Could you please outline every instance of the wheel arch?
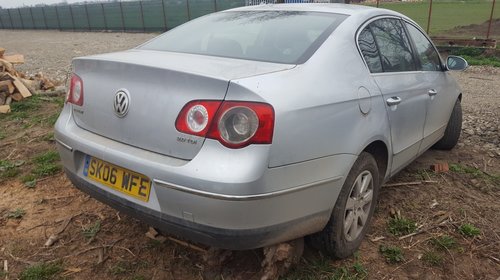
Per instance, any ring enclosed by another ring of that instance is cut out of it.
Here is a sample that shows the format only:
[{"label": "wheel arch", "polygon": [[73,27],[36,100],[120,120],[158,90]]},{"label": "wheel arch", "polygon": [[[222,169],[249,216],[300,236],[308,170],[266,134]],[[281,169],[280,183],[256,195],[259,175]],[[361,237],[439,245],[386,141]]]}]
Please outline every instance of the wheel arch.
[{"label": "wheel arch", "polygon": [[389,151],[388,147],[384,141],[379,140],[375,140],[366,146],[362,151],[370,154],[374,157],[378,167],[380,176],[380,183],[384,182],[387,175],[389,168]]}]

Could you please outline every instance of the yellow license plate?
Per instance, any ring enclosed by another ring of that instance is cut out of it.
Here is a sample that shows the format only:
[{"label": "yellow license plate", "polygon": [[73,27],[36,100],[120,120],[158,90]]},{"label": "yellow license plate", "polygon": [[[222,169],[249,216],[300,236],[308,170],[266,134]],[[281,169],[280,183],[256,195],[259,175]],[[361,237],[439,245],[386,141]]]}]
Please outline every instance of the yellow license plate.
[{"label": "yellow license plate", "polygon": [[140,200],[148,202],[151,188],[151,180],[144,175],[112,164],[90,156],[86,155],[84,164],[83,175],[93,180],[113,189]]}]

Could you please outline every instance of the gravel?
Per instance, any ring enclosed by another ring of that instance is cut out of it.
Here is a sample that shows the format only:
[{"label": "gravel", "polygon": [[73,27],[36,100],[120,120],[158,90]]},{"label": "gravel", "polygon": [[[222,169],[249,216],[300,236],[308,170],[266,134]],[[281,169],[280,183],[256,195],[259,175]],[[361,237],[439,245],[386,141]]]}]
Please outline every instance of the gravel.
[{"label": "gravel", "polygon": [[4,30],[0,30],[0,46],[6,49],[8,53],[20,53],[25,55],[25,64],[16,67],[17,70],[30,74],[41,72],[48,77],[53,79],[64,80],[68,71],[72,58],[81,56],[125,50],[135,47],[145,42],[159,34],[125,33],[83,32],[36,31]]},{"label": "gravel", "polygon": [[485,150],[490,157],[500,157],[500,68],[481,66],[473,66],[463,72],[459,72],[454,74],[457,78],[463,90],[463,98],[462,102],[464,115],[463,118],[463,125],[462,136],[459,145],[462,146],[466,145],[471,147],[475,150]]},{"label": "gravel", "polygon": [[[61,80],[65,79],[72,58],[80,56],[130,49],[154,37],[159,34],[148,34],[81,32],[37,31],[22,31],[0,30],[0,36],[1,40],[0,47],[6,48],[8,52],[21,53],[25,55],[26,64],[17,67],[18,70],[31,74],[42,72],[49,77]],[[484,150],[492,157],[500,157],[500,68],[480,66],[474,66],[462,72],[454,72],[463,90],[463,98],[462,103],[464,115],[462,136],[459,143],[460,146],[469,146],[476,150]]]}]

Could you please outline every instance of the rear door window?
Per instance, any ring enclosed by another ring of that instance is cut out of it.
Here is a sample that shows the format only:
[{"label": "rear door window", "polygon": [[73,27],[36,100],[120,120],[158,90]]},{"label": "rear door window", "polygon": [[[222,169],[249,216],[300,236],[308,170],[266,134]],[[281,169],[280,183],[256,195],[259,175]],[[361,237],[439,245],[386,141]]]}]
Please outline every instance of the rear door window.
[{"label": "rear door window", "polygon": [[404,27],[400,20],[395,18],[383,18],[375,21],[369,24],[369,26],[374,36],[379,49],[383,72],[394,72],[415,71],[416,67],[410,43]]}]

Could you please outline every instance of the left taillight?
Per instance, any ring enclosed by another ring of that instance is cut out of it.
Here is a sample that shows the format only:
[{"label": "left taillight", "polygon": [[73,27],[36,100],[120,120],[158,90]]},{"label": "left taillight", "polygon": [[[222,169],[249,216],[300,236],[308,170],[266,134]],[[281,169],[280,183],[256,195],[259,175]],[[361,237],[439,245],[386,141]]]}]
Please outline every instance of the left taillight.
[{"label": "left taillight", "polygon": [[84,95],[83,82],[81,78],[77,75],[73,74],[71,78],[71,80],[68,93],[66,99],[66,103],[71,103],[75,105],[81,106],[83,105]]}]

